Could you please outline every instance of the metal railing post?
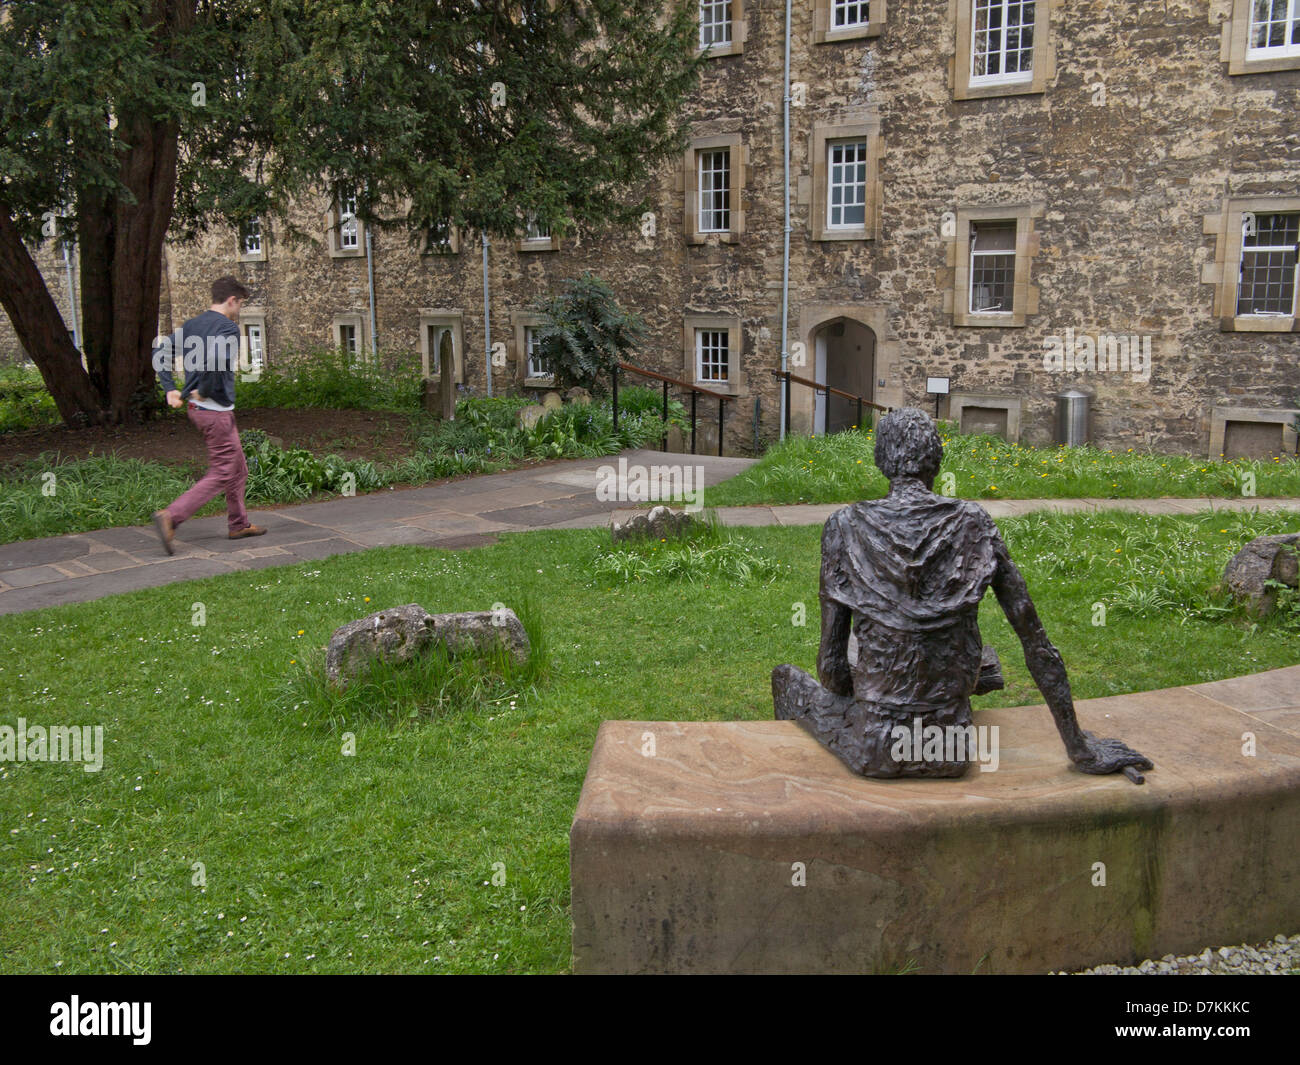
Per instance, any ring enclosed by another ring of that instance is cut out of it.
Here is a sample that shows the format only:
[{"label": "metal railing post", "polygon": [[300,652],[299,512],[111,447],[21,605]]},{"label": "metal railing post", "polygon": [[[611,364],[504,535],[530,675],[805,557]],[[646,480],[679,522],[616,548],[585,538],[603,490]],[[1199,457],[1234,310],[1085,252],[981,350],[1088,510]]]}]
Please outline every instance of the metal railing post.
[{"label": "metal railing post", "polygon": [[663,384],[663,404],[662,408],[663,430],[663,435],[661,441],[661,450],[667,451],[668,403],[668,383],[666,380]]},{"label": "metal railing post", "polygon": [[697,443],[696,431],[697,423],[697,408],[698,392],[692,389],[691,396],[691,453],[696,455]]},{"label": "metal railing post", "polygon": [[613,423],[613,431],[617,434],[618,428],[618,384],[619,366],[615,365],[612,372],[612,401]]}]

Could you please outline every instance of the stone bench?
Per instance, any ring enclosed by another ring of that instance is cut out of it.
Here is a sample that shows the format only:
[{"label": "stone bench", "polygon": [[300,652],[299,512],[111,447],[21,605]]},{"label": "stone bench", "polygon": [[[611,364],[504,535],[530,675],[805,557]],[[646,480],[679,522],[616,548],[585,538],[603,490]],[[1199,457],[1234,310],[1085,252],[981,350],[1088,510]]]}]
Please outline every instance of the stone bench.
[{"label": "stone bench", "polygon": [[1083,728],[1123,739],[1157,763],[1142,787],[1120,776],[1090,777],[1071,768],[1045,706],[976,711],[975,724],[999,726],[1000,764],[995,772],[972,770],[961,780],[870,780],[856,776],[793,722],[605,722],[600,729],[570,835],[574,968],[577,973],[692,972],[838,972],[1019,973],[1081,968],[1270,938],[1300,930],[1300,666],[1225,681],[1086,701],[1076,705]]}]

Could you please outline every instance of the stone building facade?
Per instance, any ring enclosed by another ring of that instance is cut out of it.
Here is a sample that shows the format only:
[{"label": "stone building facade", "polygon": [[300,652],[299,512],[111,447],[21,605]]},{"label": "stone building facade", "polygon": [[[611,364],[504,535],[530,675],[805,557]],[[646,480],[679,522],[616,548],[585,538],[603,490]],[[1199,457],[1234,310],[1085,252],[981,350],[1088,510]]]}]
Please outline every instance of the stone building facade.
[{"label": "stone building facade", "polygon": [[[1088,397],[1090,438],[1099,445],[1211,455],[1294,453],[1300,392],[1296,265],[1300,194],[1300,12],[1286,0],[1171,0],[1159,5],[1103,0],[793,0],[791,37],[790,270],[787,348],[792,371],[886,406],[935,406],[962,424],[1038,445],[1055,439],[1058,396],[1070,388]],[[782,327],[784,4],[775,0],[702,0],[702,37],[712,41],[699,93],[689,102],[690,147],[651,184],[656,207],[639,229],[489,243],[490,337],[506,361],[492,368],[494,391],[547,387],[526,355],[532,303],[588,268],[600,275],[651,327],[639,364],[729,395],[723,440],[728,453],[746,453],[779,436]],[[302,203],[301,220],[321,236],[315,248],[222,231],[167,251],[163,330],[206,307],[208,280],[229,271],[255,288],[245,321],[272,364],[289,348],[372,344],[365,228],[325,203]],[[451,361],[456,380],[480,393],[487,387],[482,243],[478,233],[449,233],[420,248],[404,232],[369,233],[378,346],[406,350],[434,377]],[[856,421],[856,406],[794,385],[789,416],[793,432],[831,430]],[[702,402],[701,448],[716,446],[716,402]],[[51,259],[47,273],[59,299],[63,270]]]}]

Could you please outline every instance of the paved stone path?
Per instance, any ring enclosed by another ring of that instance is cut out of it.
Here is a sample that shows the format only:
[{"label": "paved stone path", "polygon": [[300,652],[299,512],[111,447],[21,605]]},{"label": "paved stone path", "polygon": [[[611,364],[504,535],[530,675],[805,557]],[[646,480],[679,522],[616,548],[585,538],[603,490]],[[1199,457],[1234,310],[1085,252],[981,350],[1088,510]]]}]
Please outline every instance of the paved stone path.
[{"label": "paved stone path", "polygon": [[[599,527],[630,505],[596,498],[601,467],[640,466],[693,466],[699,471],[697,484],[713,485],[748,468],[755,460],[634,450],[612,458],[563,461],[433,485],[305,504],[251,509],[254,522],[269,529],[265,538],[227,540],[225,515],[191,520],[178,530],[175,557],[164,554],[152,526],[123,527],[0,545],[0,614],[8,614],[218,574],[290,564],[380,546],[415,544],[451,549],[486,545],[502,532]],[[1131,500],[1080,499],[988,501],[982,503],[995,518],[1047,509],[1063,511],[1121,509],[1160,514],[1194,513],[1202,510],[1254,507],[1300,511],[1300,499],[1177,499]],[[734,526],[820,524],[842,504],[717,508],[721,523]]]}]

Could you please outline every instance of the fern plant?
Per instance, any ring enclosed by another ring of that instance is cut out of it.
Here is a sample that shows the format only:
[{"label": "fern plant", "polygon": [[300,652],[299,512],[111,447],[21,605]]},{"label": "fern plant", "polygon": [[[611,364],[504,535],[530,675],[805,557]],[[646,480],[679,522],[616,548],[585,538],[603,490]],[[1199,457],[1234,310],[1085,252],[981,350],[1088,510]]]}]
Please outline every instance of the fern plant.
[{"label": "fern plant", "polygon": [[543,324],[535,329],[537,348],[561,387],[580,386],[601,392],[619,361],[623,360],[645,340],[648,331],[640,317],[620,307],[610,286],[590,271],[578,278],[566,280],[562,293],[536,303],[535,308],[544,318]]}]

